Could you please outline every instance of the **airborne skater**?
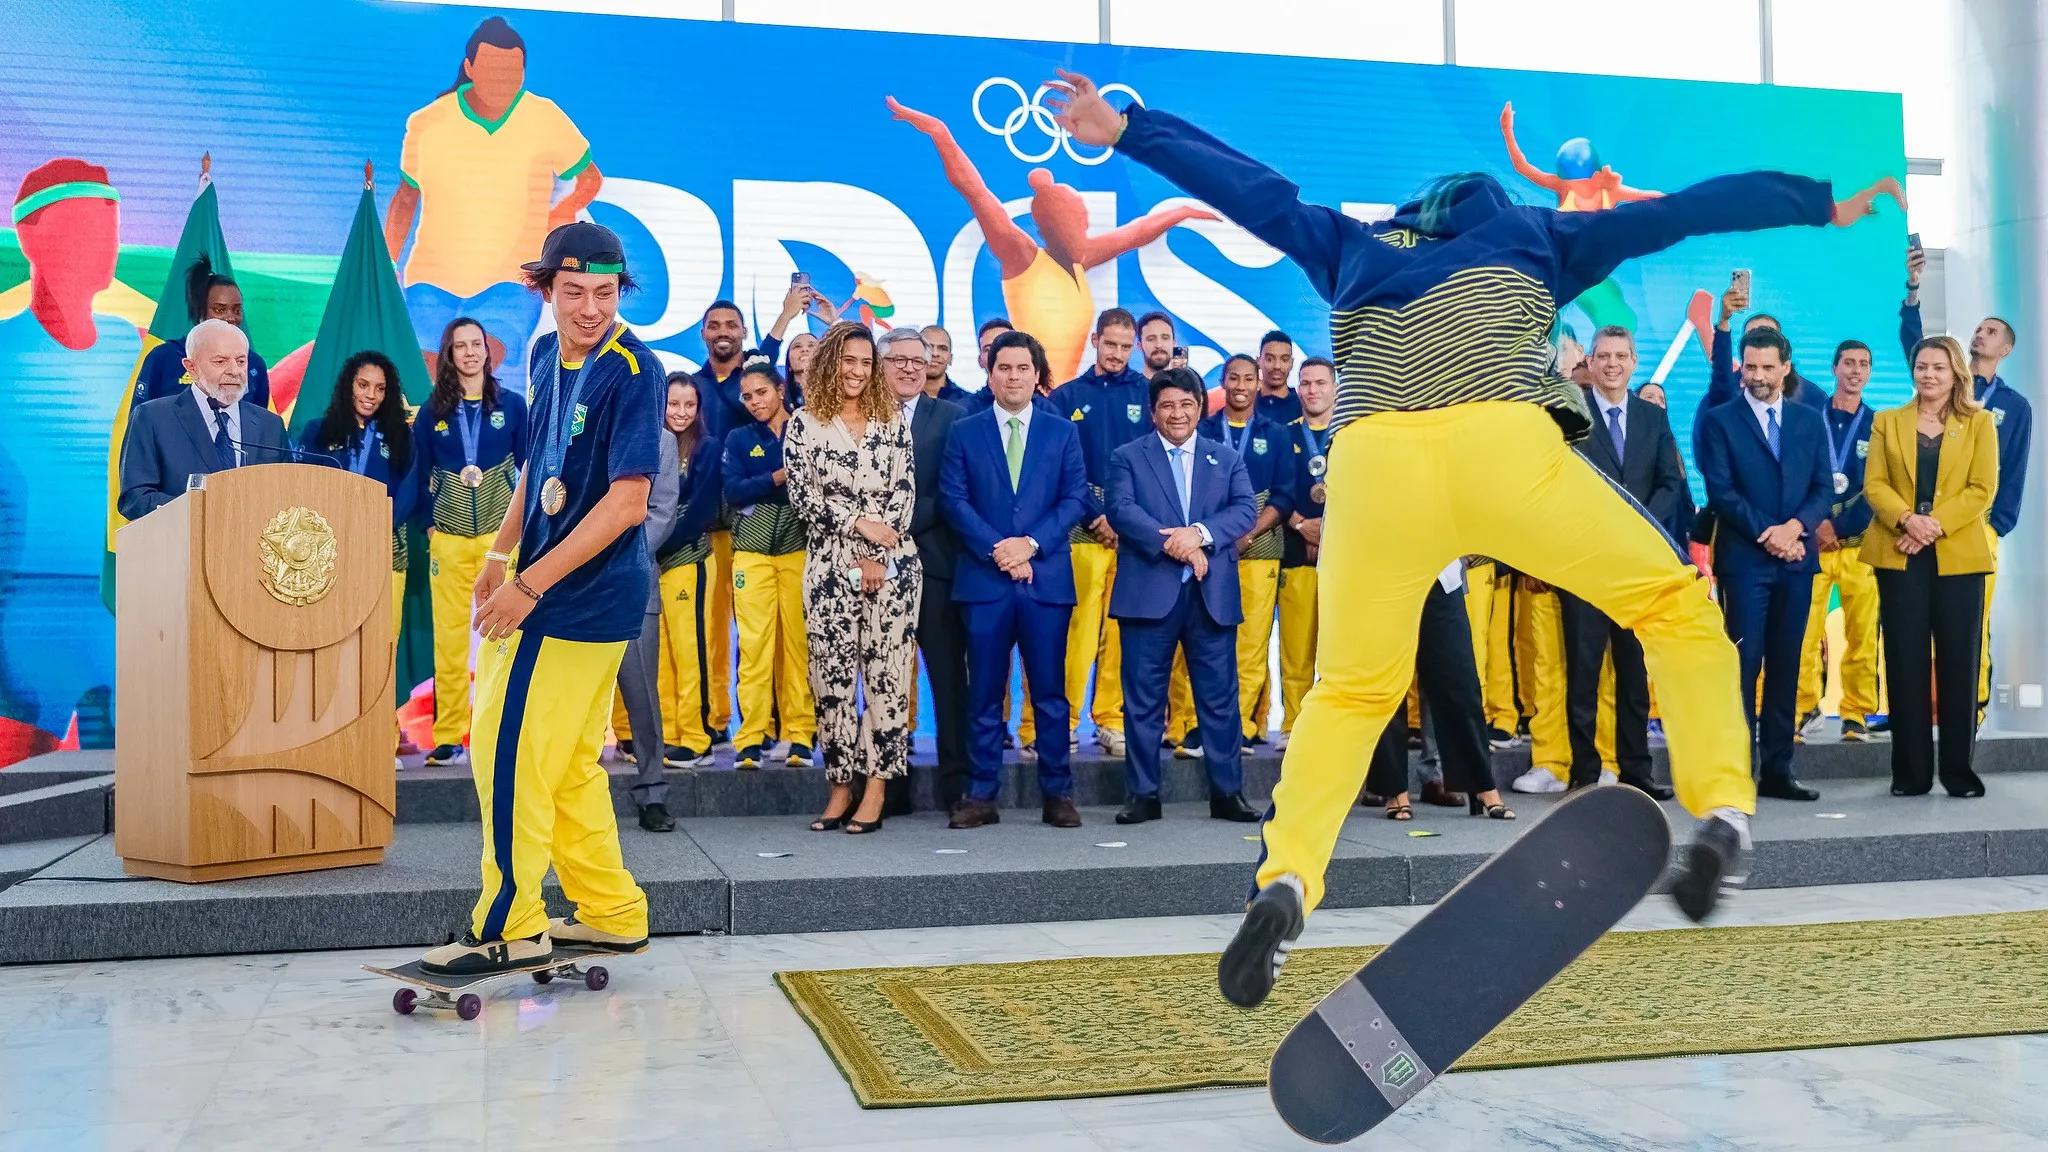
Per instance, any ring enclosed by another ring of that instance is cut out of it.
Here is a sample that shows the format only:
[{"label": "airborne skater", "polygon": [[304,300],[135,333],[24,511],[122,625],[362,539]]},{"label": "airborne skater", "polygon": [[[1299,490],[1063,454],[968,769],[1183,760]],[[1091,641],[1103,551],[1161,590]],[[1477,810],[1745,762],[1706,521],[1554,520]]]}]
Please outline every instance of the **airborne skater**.
[{"label": "airborne skater", "polygon": [[1570,447],[1591,425],[1580,388],[1550,372],[1549,336],[1560,306],[1604,281],[1621,262],[1658,252],[1694,235],[1855,222],[1881,193],[1905,201],[1891,177],[1837,203],[1828,183],[1771,171],[1718,177],[1670,194],[1588,213],[1515,205],[1495,177],[1472,172],[1438,177],[1388,221],[1367,225],[1330,208],[1302,203],[1298,186],[1182,119],[1135,105],[1120,114],[1087,77],[1062,70],[1051,99],[1061,125],[1083,144],[1114,149],[1149,167],[1294,260],[1331,308],[1332,342],[1340,376],[1319,567],[1320,619],[1347,622],[1343,644],[1320,644],[1319,680],[1303,701],[1263,830],[1264,849],[1246,918],[1218,966],[1222,994],[1244,1008],[1264,1001],[1308,912],[1320,902],[1332,847],[1364,779],[1370,750],[1412,678],[1421,605],[1435,576],[1456,557],[1480,553],[1578,595],[1641,638],[1652,679],[1659,684],[1678,800],[1701,821],[1671,885],[1675,902],[1695,922],[1710,915],[1721,893],[1742,885],[1755,795],[1735,655],[1705,584],[1666,534]]}]

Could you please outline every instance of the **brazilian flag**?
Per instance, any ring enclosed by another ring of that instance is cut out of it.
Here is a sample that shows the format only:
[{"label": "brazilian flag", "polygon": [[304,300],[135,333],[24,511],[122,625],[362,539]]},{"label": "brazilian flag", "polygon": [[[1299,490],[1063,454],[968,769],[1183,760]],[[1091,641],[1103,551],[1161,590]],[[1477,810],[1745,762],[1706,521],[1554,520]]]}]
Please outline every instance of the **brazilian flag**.
[{"label": "brazilian flag", "polygon": [[127,521],[118,513],[120,463],[130,412],[143,360],[157,347],[169,341],[183,338],[193,326],[187,310],[185,284],[194,264],[204,257],[218,274],[233,276],[229,255],[220,224],[217,193],[210,179],[206,179],[190,210],[172,257],[164,289],[157,295],[157,308],[142,339],[141,349],[126,392],[127,402],[117,404],[110,440],[108,479],[107,529],[100,585],[103,603],[111,614],[116,608],[115,558],[115,532]]},{"label": "brazilian flag", "polygon": [[[431,393],[432,383],[408,313],[397,274],[387,249],[372,187],[364,187],[316,336],[300,389],[288,417],[289,436],[296,443],[306,426],[325,412],[344,361],[360,351],[381,351],[398,367],[400,389],[411,409],[417,409]],[[427,542],[417,528],[406,527],[408,567],[397,661],[400,700],[413,686],[431,677],[433,668],[431,598],[427,576]]]}]

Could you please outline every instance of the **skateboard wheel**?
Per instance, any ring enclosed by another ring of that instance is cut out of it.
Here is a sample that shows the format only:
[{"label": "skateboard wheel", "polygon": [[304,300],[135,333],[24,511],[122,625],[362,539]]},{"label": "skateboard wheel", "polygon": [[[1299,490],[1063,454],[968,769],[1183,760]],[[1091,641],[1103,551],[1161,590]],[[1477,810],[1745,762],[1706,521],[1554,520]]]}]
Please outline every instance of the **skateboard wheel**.
[{"label": "skateboard wheel", "polygon": [[414,1011],[418,995],[414,989],[408,987],[398,989],[394,994],[392,1000],[392,1007],[398,1014],[411,1015]]},{"label": "skateboard wheel", "polygon": [[476,994],[464,994],[457,999],[456,1010],[459,1018],[466,1021],[473,1020],[479,1016],[482,1010],[482,1001]]},{"label": "skateboard wheel", "polygon": [[545,985],[549,984],[554,978],[555,973],[552,970],[545,969],[532,972],[532,979],[536,984]]},{"label": "skateboard wheel", "polygon": [[592,991],[600,991],[607,987],[609,982],[609,976],[608,969],[602,966],[593,965],[584,973],[583,978],[587,988]]}]

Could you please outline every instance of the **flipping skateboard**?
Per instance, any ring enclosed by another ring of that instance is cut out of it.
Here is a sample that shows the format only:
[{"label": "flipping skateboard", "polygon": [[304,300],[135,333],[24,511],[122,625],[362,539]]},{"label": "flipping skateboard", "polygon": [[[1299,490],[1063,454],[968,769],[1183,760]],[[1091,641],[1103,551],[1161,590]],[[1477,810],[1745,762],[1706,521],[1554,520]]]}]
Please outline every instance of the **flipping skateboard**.
[{"label": "flipping skateboard", "polygon": [[1528,1000],[1635,907],[1668,865],[1671,843],[1666,816],[1655,802],[1632,787],[1609,786],[1589,789],[1566,799],[1511,846],[1464,880],[1429,913],[1322,1001],[1283,1041],[1270,1064],[1269,1093],[1279,1114],[1295,1133],[1321,1143],[1347,1142],[1383,1122]]},{"label": "flipping skateboard", "polygon": [[[609,970],[601,964],[582,965],[582,961],[646,952],[646,944],[630,952],[558,944],[549,955],[516,968],[467,977],[426,973],[417,960],[391,968],[364,965],[365,970],[412,986],[399,988],[392,997],[392,1007],[397,1013],[409,1015],[421,1008],[438,1011],[452,1011],[464,1021],[475,1019],[482,1011],[482,998],[472,990],[513,976],[530,975],[535,983],[545,985],[559,978],[579,980],[592,991],[600,991],[609,985]],[[427,990],[423,997],[415,988]]]}]

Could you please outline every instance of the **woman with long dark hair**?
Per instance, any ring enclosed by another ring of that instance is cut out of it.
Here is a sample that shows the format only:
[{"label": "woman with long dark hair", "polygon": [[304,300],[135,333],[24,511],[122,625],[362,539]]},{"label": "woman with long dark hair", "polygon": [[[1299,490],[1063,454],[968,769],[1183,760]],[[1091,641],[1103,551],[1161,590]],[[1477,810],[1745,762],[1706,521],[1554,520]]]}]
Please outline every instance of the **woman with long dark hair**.
[{"label": "woman with long dark hair", "polygon": [[660,686],[667,730],[665,758],[671,766],[687,767],[702,763],[716,739],[709,658],[717,649],[709,643],[713,571],[710,533],[716,526],[722,497],[721,442],[705,433],[699,382],[690,374],[678,372],[668,376],[665,428],[675,439],[681,471],[677,516],[672,530],[656,551],[663,606],[664,642]]},{"label": "woman with long dark hair", "polygon": [[392,604],[394,636],[402,620],[403,589],[408,568],[408,553],[402,528],[414,512],[416,488],[411,479],[412,440],[398,367],[383,353],[367,349],[351,355],[342,365],[323,414],[304,427],[299,447],[306,452],[305,462],[340,468],[384,484],[393,504],[392,563]]},{"label": "woman with long dark hair", "polygon": [[1918,796],[1930,792],[1937,776],[1934,722],[1940,727],[1938,778],[1951,797],[1980,798],[1986,789],[1972,767],[1985,579],[1994,566],[1993,537],[1987,519],[1998,489],[1998,444],[1993,417],[1973,395],[1973,374],[1960,344],[1950,336],[1919,340],[1911,358],[1915,397],[1902,406],[1879,413],[1872,421],[1864,489],[1872,515],[1859,557],[1875,569],[1890,705],[1893,796]]},{"label": "woman with long dark hair", "polygon": [[427,502],[426,514],[434,624],[435,692],[434,746],[426,761],[429,765],[462,763],[470,721],[470,644],[473,589],[487,550],[505,516],[523,459],[525,401],[516,391],[501,390],[492,372],[485,329],[477,320],[460,316],[447,324],[440,338],[434,389],[413,424],[418,498]]},{"label": "woman with long dark hair", "polygon": [[[915,688],[915,631],[923,573],[909,527],[915,497],[911,436],[894,394],[877,375],[874,337],[858,323],[840,322],[821,339],[805,387],[806,405],[790,418],[784,446],[789,498],[806,525],[808,540],[803,581],[806,621],[818,659],[810,661],[809,678],[817,709],[819,746],[831,793],[825,813],[810,826],[813,831],[873,832],[882,826],[886,782],[908,772],[908,701]],[[856,775],[864,781],[857,801],[852,788]]]}]

